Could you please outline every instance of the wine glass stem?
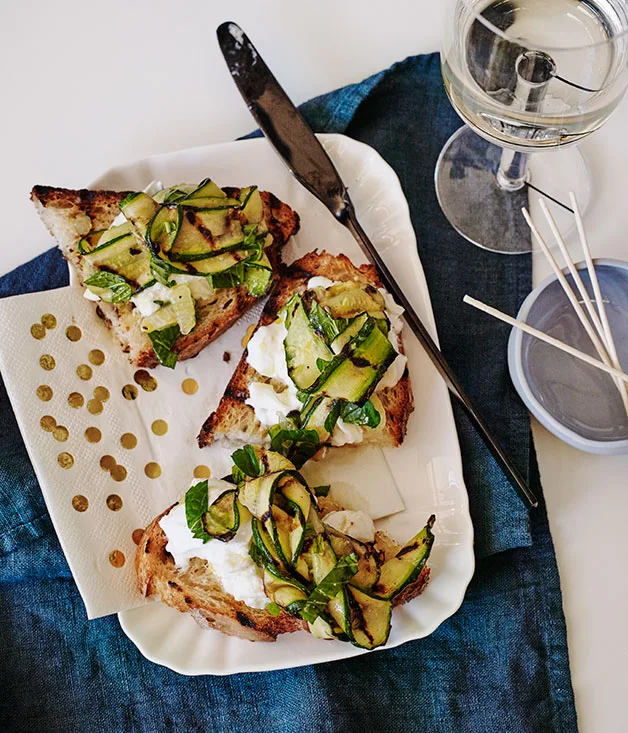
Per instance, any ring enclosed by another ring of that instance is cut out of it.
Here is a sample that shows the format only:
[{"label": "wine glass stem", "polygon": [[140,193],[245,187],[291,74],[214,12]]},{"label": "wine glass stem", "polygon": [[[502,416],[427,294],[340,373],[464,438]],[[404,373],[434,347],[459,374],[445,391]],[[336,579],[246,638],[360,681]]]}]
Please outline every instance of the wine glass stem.
[{"label": "wine glass stem", "polygon": [[496,176],[499,185],[503,190],[512,191],[520,190],[526,183],[528,176],[528,154],[508,149],[504,149],[501,156],[500,163]]}]

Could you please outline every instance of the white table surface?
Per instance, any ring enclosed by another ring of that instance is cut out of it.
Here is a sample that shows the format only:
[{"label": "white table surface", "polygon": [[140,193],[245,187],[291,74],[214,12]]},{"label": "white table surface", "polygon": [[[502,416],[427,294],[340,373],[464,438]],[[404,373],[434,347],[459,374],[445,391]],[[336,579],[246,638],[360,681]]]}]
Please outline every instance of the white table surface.
[{"label": "white table surface", "polygon": [[[47,3],[24,0],[18,3],[2,2],[0,29],[3,111],[0,116],[2,237],[0,275],[50,247],[52,242],[43,229],[27,197],[34,183],[80,188],[110,166],[157,153],[232,139],[252,129],[251,119],[229,77],[215,41],[215,27],[225,19],[241,23],[295,102],[361,79],[409,55],[438,50],[443,9],[437,0],[389,0],[385,4],[372,2],[240,0],[232,12],[206,0],[90,3],[69,0]],[[628,586],[627,579],[628,457],[602,458],[575,451],[534,423],[534,434],[562,582],[576,704],[581,731],[611,733],[627,730],[625,704],[628,691]],[[582,145],[594,177],[594,198],[586,219],[594,256],[628,258],[628,202],[622,194],[628,186],[628,101],[624,103],[605,127]],[[548,275],[545,261],[535,261],[535,282]]]}]

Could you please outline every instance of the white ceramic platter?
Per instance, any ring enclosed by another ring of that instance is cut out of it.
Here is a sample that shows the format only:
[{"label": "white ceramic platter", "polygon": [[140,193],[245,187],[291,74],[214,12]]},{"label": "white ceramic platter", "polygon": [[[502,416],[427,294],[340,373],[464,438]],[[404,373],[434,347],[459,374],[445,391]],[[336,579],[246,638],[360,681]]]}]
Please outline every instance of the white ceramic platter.
[{"label": "white ceramic platter", "polygon": [[[447,389],[419,344],[406,327],[404,336],[416,406],[410,419],[407,437],[401,448],[383,451],[407,509],[377,522],[377,526],[402,543],[415,534],[432,512],[437,516],[434,548],[430,559],[431,581],[419,599],[395,610],[388,648],[428,635],[459,608],[474,570],[473,532],[462,474],[459,447]],[[255,184],[275,194],[301,214],[302,229],[283,253],[288,262],[316,248],[348,255],[357,265],[366,261],[349,233],[292,177],[263,138],[198,148],[149,158],[128,166],[112,169],[94,183],[95,187],[140,190],[153,178],[169,185],[179,182],[195,182],[209,176],[225,187]],[[282,669],[345,658],[365,653],[347,643],[317,640],[304,632],[286,635],[273,644],[249,642],[199,628],[191,618],[157,602],[118,614],[123,630],[147,658],[185,675],[225,674]],[[408,207],[396,174],[372,148],[340,135],[320,135],[322,141],[351,192],[360,221],[416,309],[435,337],[435,329],[427,287],[417,252]],[[358,454],[347,448],[334,460],[353,461]]]}]

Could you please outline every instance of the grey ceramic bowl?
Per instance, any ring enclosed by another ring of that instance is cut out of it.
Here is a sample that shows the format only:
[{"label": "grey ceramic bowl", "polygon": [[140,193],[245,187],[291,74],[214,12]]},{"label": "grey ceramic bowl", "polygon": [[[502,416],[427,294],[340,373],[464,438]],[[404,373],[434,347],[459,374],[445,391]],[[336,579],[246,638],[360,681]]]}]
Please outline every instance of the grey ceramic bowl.
[{"label": "grey ceramic bowl", "polygon": [[[618,390],[610,376],[514,328],[509,338],[508,355],[509,369],[514,386],[531,413],[551,432],[565,442],[583,451],[605,455],[628,454],[628,419]],[[598,355],[556,278],[552,275],[531,292],[522,305],[517,318],[599,359]],[[609,259],[596,259],[595,267],[619,358],[624,370],[628,370],[628,263]],[[592,293],[585,262],[577,265],[588,292]],[[573,287],[572,277],[565,271],[569,284]]]}]

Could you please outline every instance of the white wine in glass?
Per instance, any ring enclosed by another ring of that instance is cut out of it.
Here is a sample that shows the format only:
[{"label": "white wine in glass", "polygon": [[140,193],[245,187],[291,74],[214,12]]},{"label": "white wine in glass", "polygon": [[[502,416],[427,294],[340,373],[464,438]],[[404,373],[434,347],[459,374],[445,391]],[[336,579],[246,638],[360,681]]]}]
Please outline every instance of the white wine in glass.
[{"label": "white wine in glass", "polygon": [[[448,10],[442,54],[442,69],[446,91],[456,111],[467,124],[453,135],[442,150],[436,170],[437,197],[445,214],[454,227],[471,242],[490,250],[515,254],[531,250],[529,234],[519,211],[522,198],[511,195],[527,186],[545,195],[554,208],[561,228],[571,227],[572,217],[566,216],[569,191],[575,191],[582,206],[588,201],[590,186],[588,169],[579,151],[570,147],[600,127],[620,102],[628,82],[628,0],[447,0]],[[538,154],[551,149],[551,155]]]}]

